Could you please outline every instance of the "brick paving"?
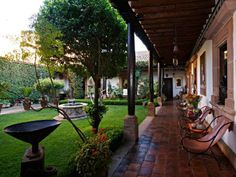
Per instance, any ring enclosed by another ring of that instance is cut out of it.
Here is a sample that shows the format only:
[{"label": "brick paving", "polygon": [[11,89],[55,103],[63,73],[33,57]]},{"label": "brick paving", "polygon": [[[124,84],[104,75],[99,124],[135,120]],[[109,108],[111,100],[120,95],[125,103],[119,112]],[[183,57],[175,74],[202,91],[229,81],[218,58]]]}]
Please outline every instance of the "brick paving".
[{"label": "brick paving", "polygon": [[178,122],[178,116],[180,115],[173,102],[169,102],[164,106],[162,107],[158,114],[148,127],[137,143],[133,146],[125,157],[121,162],[111,177],[236,177],[236,172],[233,167],[223,154],[222,154],[216,145],[213,150],[217,155],[221,162],[221,166],[220,168],[215,160],[207,156],[199,156],[191,161],[190,167],[188,164],[189,155],[186,151],[181,148],[180,144],[180,140]]}]

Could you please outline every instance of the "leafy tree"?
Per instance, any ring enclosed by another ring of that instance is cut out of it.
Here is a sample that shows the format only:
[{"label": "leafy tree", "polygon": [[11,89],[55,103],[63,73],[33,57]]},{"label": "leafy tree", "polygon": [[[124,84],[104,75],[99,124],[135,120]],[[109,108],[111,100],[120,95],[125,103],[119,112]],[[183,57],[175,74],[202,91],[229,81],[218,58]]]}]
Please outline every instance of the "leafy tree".
[{"label": "leafy tree", "polygon": [[[40,88],[40,83],[39,81],[40,77],[38,72],[37,69],[37,64],[40,59],[39,54],[38,56],[39,46],[37,43],[38,39],[38,37],[33,31],[27,30],[29,31],[22,31],[21,34],[21,41],[20,45],[22,54],[22,58],[23,60],[28,59],[34,59],[34,66],[36,79],[39,86]],[[40,89],[39,91],[41,92]],[[43,95],[42,96],[43,98]]]},{"label": "leafy tree", "polygon": [[108,0],[46,0],[38,15],[37,21],[41,19],[46,19],[48,23],[49,23],[56,27],[64,35],[60,38],[64,44],[64,53],[63,57],[57,57],[56,63],[63,64],[72,66],[78,70],[84,71],[93,78],[95,85],[95,94],[94,103],[95,115],[94,113],[95,120],[92,128],[98,129],[99,123],[99,112],[98,105],[100,82],[101,78],[104,77],[109,78],[117,75],[118,72],[122,69],[126,62],[126,27],[125,23],[115,10],[111,6]]},{"label": "leafy tree", "polygon": [[63,55],[64,51],[63,48],[63,44],[61,40],[58,39],[63,36],[62,34],[57,28],[42,17],[36,17],[34,20],[33,24],[33,28],[34,26],[36,31],[35,33],[38,37],[37,43],[38,47],[38,55],[41,56],[40,62],[46,65],[49,75],[50,82],[51,82],[54,99],[56,99],[56,90],[55,85],[53,81],[53,73],[56,71],[60,70],[59,66],[53,64],[52,60],[59,57]]}]

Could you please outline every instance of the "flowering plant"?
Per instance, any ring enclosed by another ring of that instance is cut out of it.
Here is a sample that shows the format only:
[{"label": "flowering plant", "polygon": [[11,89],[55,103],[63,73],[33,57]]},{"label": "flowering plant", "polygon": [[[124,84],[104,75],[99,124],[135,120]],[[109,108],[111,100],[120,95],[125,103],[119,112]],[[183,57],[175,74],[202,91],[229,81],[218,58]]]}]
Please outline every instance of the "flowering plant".
[{"label": "flowering plant", "polygon": [[106,175],[109,163],[111,158],[110,155],[109,145],[109,141],[106,134],[105,134],[103,129],[100,129],[96,135],[92,137],[85,143],[81,146],[80,150],[76,153],[75,162],[75,168],[76,174],[75,176],[85,177],[102,176]]},{"label": "flowering plant", "polygon": [[197,108],[199,101],[200,103],[201,97],[202,96],[193,94],[188,94],[186,97],[187,102],[192,106],[195,108]]}]

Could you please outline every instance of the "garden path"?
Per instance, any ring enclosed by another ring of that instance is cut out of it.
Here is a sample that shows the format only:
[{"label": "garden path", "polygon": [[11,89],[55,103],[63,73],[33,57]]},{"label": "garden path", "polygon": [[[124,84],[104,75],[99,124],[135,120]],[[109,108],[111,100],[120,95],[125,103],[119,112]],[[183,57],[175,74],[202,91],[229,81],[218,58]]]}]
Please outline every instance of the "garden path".
[{"label": "garden path", "polygon": [[[14,113],[23,112],[25,111],[22,105],[15,105],[17,106],[13,106],[8,108],[2,108],[1,113],[0,111],[0,115],[10,114]],[[40,108],[40,104],[33,104],[32,106],[35,108]]]}]

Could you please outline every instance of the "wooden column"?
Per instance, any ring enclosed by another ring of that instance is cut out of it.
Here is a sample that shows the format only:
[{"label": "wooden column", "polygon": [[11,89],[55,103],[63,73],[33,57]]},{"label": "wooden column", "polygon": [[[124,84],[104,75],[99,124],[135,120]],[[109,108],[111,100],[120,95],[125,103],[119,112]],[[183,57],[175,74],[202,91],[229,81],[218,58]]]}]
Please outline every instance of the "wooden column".
[{"label": "wooden column", "polygon": [[162,68],[160,63],[158,63],[158,83],[159,91],[158,95],[159,93],[157,100],[158,103],[161,107],[162,103],[162,97],[161,99],[162,91],[162,77],[163,73]]},{"label": "wooden column", "polygon": [[131,23],[128,23],[128,74],[128,114],[125,118],[124,123],[124,138],[128,140],[129,141],[137,141],[138,139],[138,127],[137,118],[135,115],[135,54],[134,35],[134,31],[133,27]]},{"label": "wooden column", "polygon": [[134,36],[134,30],[132,24],[129,23],[128,26],[128,114],[131,115],[135,115],[135,53]]},{"label": "wooden column", "polygon": [[158,73],[159,71],[158,79],[159,93],[158,97],[159,96],[161,96],[161,82],[162,82],[161,78],[162,76],[161,65],[162,64],[158,63]]},{"label": "wooden column", "polygon": [[149,81],[149,96],[148,111],[148,116],[155,116],[155,106],[153,102],[154,102],[154,96],[153,81],[153,53],[151,49],[149,52],[149,63],[148,67]]},{"label": "wooden column", "polygon": [[149,96],[150,102],[153,102],[154,96],[153,81],[153,53],[150,49],[149,53],[149,57],[150,55],[149,60],[148,70],[149,78]]}]

